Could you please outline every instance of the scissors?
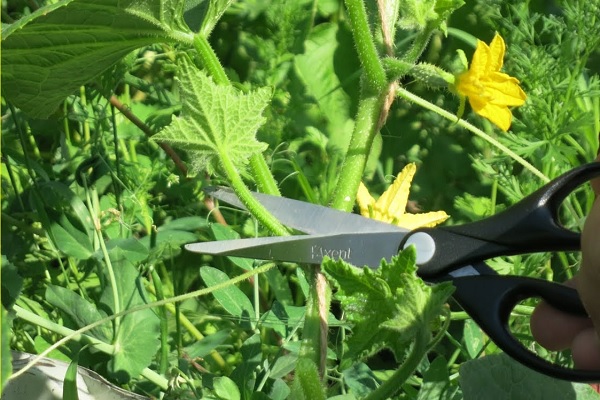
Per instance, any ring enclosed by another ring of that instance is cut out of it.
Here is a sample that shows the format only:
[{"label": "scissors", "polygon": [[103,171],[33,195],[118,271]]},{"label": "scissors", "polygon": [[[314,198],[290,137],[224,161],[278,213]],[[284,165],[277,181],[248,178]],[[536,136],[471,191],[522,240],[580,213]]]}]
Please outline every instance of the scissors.
[{"label": "scissors", "polygon": [[[451,281],[455,287],[454,298],[498,347],[518,362],[546,375],[571,381],[589,382],[600,381],[600,371],[573,369],[557,365],[543,359],[525,348],[510,332],[508,325],[511,312],[520,301],[534,297],[540,297],[559,310],[575,315],[586,316],[586,312],[575,290],[560,284],[540,279],[499,274],[484,262],[493,257],[542,252],[575,251],[580,249],[580,235],[562,226],[558,220],[559,208],[566,197],[582,184],[600,175],[600,162],[595,162],[575,168],[548,183],[510,208],[489,218],[463,225],[416,229],[411,231],[397,226],[318,205],[281,197],[253,193],[256,199],[285,225],[306,234],[280,237],[265,237],[196,243],[185,245],[187,250],[197,253],[312,264],[320,264],[325,256],[335,259],[341,259],[356,266],[379,267],[382,258],[388,260],[407,246],[414,245],[416,249],[417,274],[428,283]],[[209,195],[239,208],[245,207],[230,189],[219,187],[206,189]]]}]

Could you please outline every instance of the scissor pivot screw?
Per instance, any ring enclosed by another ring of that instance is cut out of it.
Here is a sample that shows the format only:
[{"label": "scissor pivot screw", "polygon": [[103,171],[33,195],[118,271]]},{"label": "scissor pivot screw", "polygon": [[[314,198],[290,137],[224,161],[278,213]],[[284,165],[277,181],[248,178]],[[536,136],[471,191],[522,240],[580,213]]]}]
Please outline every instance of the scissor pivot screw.
[{"label": "scissor pivot screw", "polygon": [[418,232],[408,237],[403,247],[405,250],[409,245],[414,245],[416,249],[416,265],[422,265],[430,261],[433,257],[436,251],[436,247],[434,239],[428,234],[424,232]]}]

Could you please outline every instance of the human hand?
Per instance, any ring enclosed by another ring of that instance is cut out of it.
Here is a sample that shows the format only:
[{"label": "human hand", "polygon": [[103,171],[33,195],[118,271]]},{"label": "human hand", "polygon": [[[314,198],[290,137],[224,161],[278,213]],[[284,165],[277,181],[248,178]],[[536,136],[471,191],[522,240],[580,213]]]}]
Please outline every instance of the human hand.
[{"label": "human hand", "polygon": [[[559,311],[542,301],[536,308],[531,319],[531,328],[533,335],[539,344],[550,350],[562,350],[570,348],[576,368],[585,369],[600,369],[600,207],[600,198],[598,196],[587,218],[582,234],[582,263],[579,273],[566,284],[576,288],[588,313],[589,318],[576,317]],[[596,179],[592,183],[595,193],[600,196],[600,179]],[[596,160],[600,161],[600,157]]]}]

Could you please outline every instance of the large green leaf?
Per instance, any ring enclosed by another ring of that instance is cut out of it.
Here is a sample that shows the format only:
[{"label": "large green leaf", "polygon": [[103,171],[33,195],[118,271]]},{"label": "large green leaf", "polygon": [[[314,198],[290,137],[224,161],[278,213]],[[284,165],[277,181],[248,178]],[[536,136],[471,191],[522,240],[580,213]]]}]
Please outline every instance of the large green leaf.
[{"label": "large green leaf", "polygon": [[306,85],[307,93],[314,97],[328,123],[327,128],[330,145],[345,151],[349,142],[353,126],[353,114],[358,93],[360,66],[354,48],[350,31],[335,23],[319,24],[310,34],[305,43],[305,49],[304,53],[295,57],[295,67],[298,74]]},{"label": "large green leaf", "polygon": [[332,283],[339,288],[336,296],[340,301],[348,320],[352,325],[352,334],[348,340],[348,350],[344,353],[345,361],[342,365],[349,365],[348,361],[364,358],[383,348],[390,348],[399,360],[417,335],[430,335],[430,324],[439,316],[442,306],[453,291],[453,287],[445,283],[432,286],[428,286],[416,276],[415,253],[412,247],[392,258],[391,262],[382,261],[381,267],[376,270],[365,268],[361,270],[342,261],[327,260],[323,264],[324,272]]},{"label": "large green leaf", "polygon": [[228,330],[222,330],[215,333],[209,335],[200,340],[195,342],[189,346],[185,347],[184,352],[192,359],[200,357],[205,357],[213,351],[218,346],[225,342],[229,337],[231,332]]},{"label": "large green leaf", "polygon": [[56,4],[43,8],[3,30],[2,51],[2,91],[6,98],[29,115],[43,119],[54,112],[59,103],[78,88],[112,66],[128,53],[137,48],[157,42],[191,42],[193,36],[183,21],[183,0],[64,0]]},{"label": "large green leaf", "polygon": [[534,371],[513,360],[505,354],[487,356],[479,359],[469,361],[461,365],[460,372],[460,383],[465,400],[480,399],[498,399],[525,400],[533,397],[541,399],[599,400],[600,396],[589,384],[574,383],[552,378]]},{"label": "large green leaf", "polygon": [[264,151],[267,145],[256,140],[256,132],[266,119],[261,115],[271,99],[272,91],[268,88],[261,88],[246,94],[229,85],[218,85],[208,76],[197,68],[186,58],[182,56],[179,78],[183,104],[181,116],[174,119],[170,125],[154,136],[153,140],[169,142],[192,153],[195,167],[200,170],[206,168],[210,171],[221,170],[221,160],[230,160],[238,168],[243,168],[252,155]]}]

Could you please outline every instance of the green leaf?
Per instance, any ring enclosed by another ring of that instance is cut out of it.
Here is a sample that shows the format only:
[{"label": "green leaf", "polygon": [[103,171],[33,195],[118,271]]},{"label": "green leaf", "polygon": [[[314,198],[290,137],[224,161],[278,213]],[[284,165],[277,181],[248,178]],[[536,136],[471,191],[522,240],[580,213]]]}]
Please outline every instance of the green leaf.
[{"label": "green leaf", "polygon": [[288,385],[281,379],[276,379],[273,383],[269,396],[271,400],[283,400],[287,399],[290,393],[290,389]]},{"label": "green leaf", "polygon": [[234,166],[241,170],[245,168],[251,155],[260,153],[266,149],[266,144],[256,141],[256,132],[265,121],[262,113],[269,103],[272,93],[270,88],[262,88],[245,94],[232,86],[222,86],[215,84],[213,80],[197,68],[186,58],[182,56],[178,78],[183,105],[181,115],[173,120],[171,124],[154,136],[152,140],[168,142],[185,149],[193,155],[194,166],[197,170],[222,171],[221,160],[225,158],[232,161]]},{"label": "green leaf", "polygon": [[272,268],[264,274],[269,284],[270,289],[274,292],[275,297],[280,303],[284,305],[288,305],[293,304],[293,299],[291,290],[287,279],[278,268]]},{"label": "green leaf", "polygon": [[159,227],[158,231],[176,230],[193,231],[206,228],[209,225],[206,217],[194,216],[189,216],[175,219],[168,222]]},{"label": "green leaf", "polygon": [[427,400],[431,399],[448,400],[453,399],[455,394],[458,390],[458,386],[451,386],[448,371],[447,361],[444,357],[439,356],[433,360],[433,361],[423,375],[423,383],[418,395],[417,400]]},{"label": "green leaf", "polygon": [[[251,329],[249,319],[254,316],[254,307],[246,295],[237,287],[233,285],[230,285],[212,292],[212,293],[221,306],[231,315],[239,318],[244,329]],[[230,280],[227,274],[213,267],[205,266],[200,269],[200,275],[208,287],[212,287],[216,285],[224,283]]]},{"label": "green leaf", "polygon": [[66,373],[64,377],[63,388],[63,400],[79,400],[77,383],[78,367],[78,356],[77,354],[69,364]]},{"label": "green leaf", "polygon": [[183,351],[192,359],[200,357],[204,357],[211,353],[215,348],[226,341],[229,337],[231,332],[228,330],[222,330],[207,336],[191,345],[186,347]]},{"label": "green leaf", "polygon": [[144,261],[148,257],[149,251],[147,247],[139,240],[133,237],[132,238],[122,239],[114,239],[106,242],[106,247],[112,260],[119,262],[121,258],[133,263]]},{"label": "green leaf", "polygon": [[213,382],[213,386],[214,392],[217,397],[221,399],[234,400],[239,400],[241,396],[238,388],[234,381],[227,377],[222,376],[220,377],[216,377]]},{"label": "green leaf", "polygon": [[20,295],[23,285],[23,278],[19,275],[16,267],[7,259],[5,255],[1,255],[1,292],[2,306],[9,310]]},{"label": "green leaf", "polygon": [[45,182],[38,185],[38,190],[32,192],[32,201],[35,205],[41,222],[56,247],[66,255],[82,260],[86,259],[93,255],[94,251],[91,239],[94,234],[94,226],[89,212],[83,202],[68,186],[60,182]]},{"label": "green leaf", "polygon": [[471,359],[478,357],[485,343],[485,338],[483,333],[477,324],[472,320],[470,319],[466,321],[465,320],[463,338],[464,336],[464,343],[468,353]]},{"label": "green leaf", "polygon": [[57,248],[61,250],[65,254],[80,260],[84,260],[88,258],[93,254],[92,247],[89,237],[82,234],[75,226],[71,224],[69,219],[65,215],[61,215],[58,223],[53,223],[51,229],[54,242]]},{"label": "green leaf", "polygon": [[[114,342],[115,348],[119,349],[110,361],[108,366],[111,374],[120,382],[128,382],[131,378],[139,375],[143,369],[149,366],[160,344],[158,339],[160,323],[157,315],[150,308],[128,314],[121,318]],[[119,296],[120,310],[126,310],[148,302],[148,296],[144,288],[144,283],[133,264],[127,260],[126,255],[119,247],[114,247],[109,254],[113,267]],[[112,285],[107,285],[103,292],[100,301],[110,309],[115,310]]]},{"label": "green leaf", "polygon": [[[56,285],[48,285],[45,292],[46,299],[51,305],[57,308],[70,317],[77,326],[77,329],[84,327],[106,317],[104,313],[99,312],[97,308],[91,303],[86,300],[73,291]],[[101,326],[94,328],[90,331],[91,335],[107,343],[111,343],[113,336],[112,326],[108,323]]]},{"label": "green leaf", "polygon": [[272,329],[282,338],[286,338],[304,322],[306,311],[306,307],[300,307],[287,305],[283,305],[276,300],[269,311],[264,314],[261,318],[261,325]]},{"label": "green leaf", "polygon": [[216,24],[223,14],[234,0],[188,0],[185,7],[184,18],[190,28],[197,31],[204,37],[208,37]]},{"label": "green leaf", "polygon": [[589,384],[574,383],[552,378],[534,371],[513,360],[505,354],[497,354],[469,361],[460,366],[460,384],[465,400],[485,398],[490,399],[501,399],[522,400],[531,399],[533,393],[538,398],[553,399],[599,400],[600,396]]},{"label": "green leaf", "polygon": [[374,373],[366,364],[360,362],[343,371],[344,380],[350,391],[350,393],[354,395],[358,398],[363,398],[380,386],[381,383]]},{"label": "green leaf", "polygon": [[284,355],[276,359],[269,373],[269,378],[274,379],[278,379],[284,377],[293,371],[298,361],[299,357],[297,353],[293,353]]},{"label": "green leaf", "polygon": [[0,336],[0,354],[1,358],[0,363],[0,393],[2,393],[10,375],[12,374],[12,358],[10,349],[11,327],[7,310],[2,305],[0,312],[0,327],[1,331]]},{"label": "green leaf", "polygon": [[249,398],[255,390],[254,389],[256,381],[257,368],[258,368],[262,360],[261,339],[260,334],[254,334],[245,341],[240,350],[242,356],[243,362],[237,366],[230,376],[234,381],[242,392],[242,398]]},{"label": "green leaf", "polygon": [[324,271],[328,278],[338,289],[336,296],[340,301],[348,321],[352,324],[352,334],[347,342],[348,348],[345,352],[343,365],[348,365],[351,360],[362,359],[384,348],[389,348],[395,355],[398,360],[402,359],[408,347],[416,335],[430,335],[430,324],[439,316],[442,306],[453,291],[453,287],[446,283],[429,286],[416,276],[415,253],[412,247],[392,258],[391,262],[382,261],[380,268],[376,270],[365,268],[361,270],[342,261],[327,260],[323,264]]},{"label": "green leaf", "polygon": [[94,0],[65,0],[41,9],[3,30],[2,51],[2,90],[7,99],[32,117],[47,118],[67,96],[115,64],[131,51],[153,43],[182,41],[191,43],[192,37],[182,18],[183,0],[106,0],[101,2]]},{"label": "green leaf", "polygon": [[330,139],[329,144],[341,151],[346,149],[350,139],[353,126],[353,113],[356,106],[355,101],[358,95],[357,89],[360,66],[352,41],[351,33],[339,25],[331,23],[319,24],[313,29],[305,43],[305,49],[304,53],[295,57],[295,67],[298,74],[306,86],[308,94],[314,97],[327,121],[327,135]]},{"label": "green leaf", "polygon": [[397,25],[405,29],[412,29],[423,30],[429,27],[437,28],[441,26],[445,29],[444,25],[446,20],[453,12],[464,4],[464,0],[407,0],[400,9],[400,18]]}]

